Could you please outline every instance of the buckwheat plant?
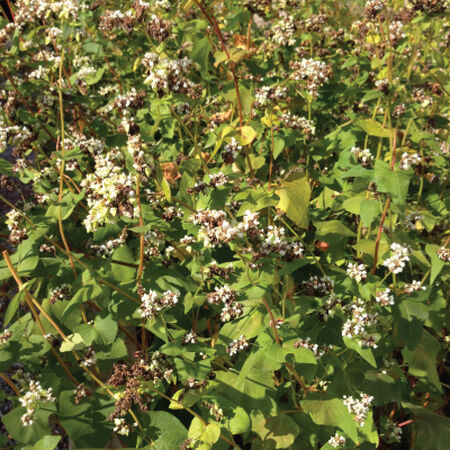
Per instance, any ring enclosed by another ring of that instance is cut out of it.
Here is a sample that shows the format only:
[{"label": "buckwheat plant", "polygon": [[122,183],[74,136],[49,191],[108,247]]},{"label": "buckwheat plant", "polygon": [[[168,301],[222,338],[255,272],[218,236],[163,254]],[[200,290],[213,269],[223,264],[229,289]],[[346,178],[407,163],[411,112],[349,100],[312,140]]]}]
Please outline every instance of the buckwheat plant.
[{"label": "buckwheat plant", "polygon": [[450,260],[449,209],[449,37],[448,2],[441,0],[276,0],[77,0],[0,0],[0,365],[1,407],[0,448],[30,448],[305,449],[447,448],[450,438],[448,412],[448,315]]}]

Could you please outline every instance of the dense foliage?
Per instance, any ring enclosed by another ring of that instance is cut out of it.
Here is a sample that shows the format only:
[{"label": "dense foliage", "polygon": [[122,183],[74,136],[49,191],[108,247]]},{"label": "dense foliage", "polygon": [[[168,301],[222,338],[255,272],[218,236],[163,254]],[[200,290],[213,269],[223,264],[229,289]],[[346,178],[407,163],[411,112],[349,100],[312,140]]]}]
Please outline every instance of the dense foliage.
[{"label": "dense foliage", "polygon": [[0,24],[0,169],[4,217],[0,221],[3,257],[0,264],[3,328],[0,335],[0,363],[4,416],[0,446],[31,449],[101,447],[226,449],[447,448],[450,432],[447,410],[449,374],[445,361],[450,339],[446,324],[449,295],[449,235],[448,156],[449,27],[444,1],[179,0],[92,1],[6,0]]}]

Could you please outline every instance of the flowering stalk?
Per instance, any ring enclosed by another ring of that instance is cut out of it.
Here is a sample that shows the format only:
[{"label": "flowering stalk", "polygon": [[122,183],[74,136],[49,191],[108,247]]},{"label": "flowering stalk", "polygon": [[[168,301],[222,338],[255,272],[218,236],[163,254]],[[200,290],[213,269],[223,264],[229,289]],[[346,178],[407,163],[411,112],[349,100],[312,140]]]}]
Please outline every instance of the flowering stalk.
[{"label": "flowering stalk", "polygon": [[[58,200],[60,204],[63,197],[63,182],[64,178],[65,158],[65,144],[64,140],[65,136],[64,113],[63,105],[62,90],[62,75],[64,56],[64,47],[61,53],[59,71],[59,95],[60,117],[61,136],[60,145],[62,157],[59,174],[60,178]],[[76,279],[77,275],[74,264],[69,246],[64,232],[61,214],[61,206],[58,206],[58,224],[62,240],[65,248],[68,254],[69,259],[73,274]]]}]

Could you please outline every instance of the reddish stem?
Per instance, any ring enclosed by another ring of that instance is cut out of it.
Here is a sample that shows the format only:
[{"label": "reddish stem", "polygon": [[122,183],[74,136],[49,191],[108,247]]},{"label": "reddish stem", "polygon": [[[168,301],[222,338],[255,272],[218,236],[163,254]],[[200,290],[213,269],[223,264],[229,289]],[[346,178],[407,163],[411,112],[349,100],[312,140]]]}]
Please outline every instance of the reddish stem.
[{"label": "reddish stem", "polygon": [[398,427],[400,427],[400,428],[410,424],[414,422],[414,419],[411,419],[407,420],[399,424],[398,423]]},{"label": "reddish stem", "polygon": [[15,22],[15,16],[11,5],[9,0],[6,0],[7,4],[9,8],[10,12],[13,22]]}]

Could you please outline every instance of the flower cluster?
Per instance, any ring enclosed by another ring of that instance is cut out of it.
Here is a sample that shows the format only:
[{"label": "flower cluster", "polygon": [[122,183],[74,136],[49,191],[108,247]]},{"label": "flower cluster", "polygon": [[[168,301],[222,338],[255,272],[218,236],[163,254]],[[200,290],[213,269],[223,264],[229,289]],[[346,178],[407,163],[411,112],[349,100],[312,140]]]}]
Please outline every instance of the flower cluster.
[{"label": "flower cluster", "polygon": [[371,405],[374,397],[364,393],[360,393],[360,399],[356,399],[352,396],[348,397],[344,395],[343,398],[344,405],[347,406],[348,412],[354,415],[354,420],[362,427],[363,427],[368,414],[370,411]]},{"label": "flower cluster", "polygon": [[230,242],[238,237],[242,237],[242,232],[228,220],[225,211],[205,209],[207,210],[201,210],[191,215],[189,219],[192,223],[200,225],[200,229],[198,234],[198,238],[203,240],[205,247],[211,247],[220,246],[224,243]]},{"label": "flower cluster", "polygon": [[0,345],[5,344],[13,334],[9,329],[4,329],[2,333],[0,335]]},{"label": "flower cluster", "polygon": [[369,166],[374,159],[372,154],[370,150],[366,148],[367,149],[361,149],[358,147],[352,147],[350,151],[353,155],[354,154],[358,162],[362,164],[365,167]]},{"label": "flower cluster", "polygon": [[209,413],[217,422],[219,422],[223,419],[224,415],[222,408],[218,407],[216,404],[208,402],[204,401],[206,402],[202,402],[202,406],[208,407]]},{"label": "flower cluster", "polygon": [[224,153],[223,157],[225,164],[231,164],[235,161],[239,154],[242,149],[242,146],[238,144],[238,143],[234,137],[232,137],[229,143],[225,146]]},{"label": "flower cluster", "polygon": [[315,60],[311,58],[308,59],[304,58],[299,61],[294,61],[289,64],[293,70],[293,72],[291,76],[294,81],[306,81],[306,88],[310,96],[314,99],[318,97],[318,91],[319,87],[328,81],[332,73],[331,67],[324,62]]},{"label": "flower cluster", "polygon": [[333,289],[333,280],[329,277],[325,275],[321,277],[316,276],[318,275],[313,275],[307,280],[303,282],[305,286],[306,295],[320,297],[329,294]]},{"label": "flower cluster", "polygon": [[52,290],[49,300],[52,305],[58,301],[68,300],[70,298],[71,290],[71,286],[66,283],[65,283],[60,286]]},{"label": "flower cluster", "polygon": [[270,31],[271,38],[273,42],[280,46],[291,46],[295,45],[296,41],[295,36],[296,26],[294,21],[292,17],[288,15],[283,15],[272,27]]},{"label": "flower cluster", "polygon": [[262,108],[278,104],[281,100],[286,100],[287,96],[287,88],[278,86],[264,86],[255,90],[255,108]]},{"label": "flower cluster", "polygon": [[281,122],[285,128],[289,128],[293,129],[300,130],[308,137],[315,135],[315,127],[313,121],[307,119],[303,117],[295,115],[289,112],[282,114],[280,118]]},{"label": "flower cluster", "polygon": [[346,306],[346,310],[350,315],[350,316],[343,325],[342,330],[342,336],[357,340],[357,341],[361,347],[370,347],[376,349],[377,345],[374,337],[372,333],[375,328],[378,324],[378,315],[368,312],[364,303],[360,298],[356,302]]},{"label": "flower cluster", "polygon": [[394,305],[394,297],[391,293],[391,290],[388,288],[386,288],[385,291],[381,291],[376,293],[375,301],[384,307]]},{"label": "flower cluster", "polygon": [[113,431],[120,435],[127,436],[128,436],[130,432],[136,426],[134,425],[132,426],[126,423],[125,419],[122,417],[115,417],[114,420],[114,426]]},{"label": "flower cluster", "polygon": [[179,298],[179,294],[172,291],[165,291],[162,295],[158,295],[155,291],[151,290],[141,295],[141,307],[137,310],[140,316],[145,319],[151,319],[156,318],[159,312],[165,309],[170,308],[174,306],[178,303]]},{"label": "flower cluster", "polygon": [[190,344],[194,344],[198,342],[198,337],[196,333],[192,330],[184,336],[182,341],[183,345]]},{"label": "flower cluster", "polygon": [[126,364],[114,364],[112,374],[107,383],[119,389],[115,396],[115,410],[108,418],[108,420],[113,420],[126,414],[133,404],[138,405],[141,410],[148,411],[148,405],[153,399],[142,387],[145,382],[151,382],[155,384],[159,384],[165,380],[170,382],[173,372],[173,364],[169,358],[157,351],[151,354],[150,360],[143,355],[141,351],[134,354],[134,362],[129,366]]},{"label": "flower cluster", "polygon": [[301,258],[303,255],[304,250],[303,245],[299,242],[288,242],[285,238],[285,228],[274,225],[268,226],[262,241],[258,247],[257,252],[254,256],[255,260],[259,257],[266,256],[273,254],[279,254],[284,260],[291,261],[294,259]]},{"label": "flower cluster", "polygon": [[246,351],[249,347],[249,343],[246,337],[242,335],[237,339],[235,339],[227,346],[226,350],[229,355],[232,356],[236,355],[238,352],[242,351]]},{"label": "flower cluster", "polygon": [[389,269],[392,273],[397,274],[402,272],[405,266],[407,261],[409,261],[409,249],[397,243],[392,243],[391,247],[392,256],[384,261],[383,265]]},{"label": "flower cluster", "polygon": [[317,344],[313,344],[310,337],[305,338],[307,339],[299,339],[294,343],[294,347],[297,348],[301,348],[299,347],[305,348],[313,352],[314,356],[318,359],[319,359],[328,351],[328,347],[324,346],[320,346]]},{"label": "flower cluster", "polygon": [[23,215],[18,211],[13,209],[6,214],[7,218],[5,222],[7,226],[10,233],[9,238],[10,244],[17,245],[28,237],[27,231],[23,224]]},{"label": "flower cluster", "polygon": [[400,169],[405,170],[407,170],[413,166],[415,166],[421,164],[422,160],[422,159],[418,154],[418,153],[411,154],[404,152],[401,157],[400,165]]},{"label": "flower cluster", "polygon": [[335,448],[344,447],[346,443],[346,438],[340,434],[336,432],[334,436],[330,437],[330,438],[328,441],[328,442],[331,446]]},{"label": "flower cluster", "polygon": [[388,419],[384,425],[384,440],[389,443],[399,443],[401,442],[402,434],[402,428],[397,425],[392,419],[388,418]]},{"label": "flower cluster", "polygon": [[137,203],[135,197],[135,182],[134,178],[130,173],[126,173],[121,167],[122,157],[119,152],[113,149],[109,149],[109,151],[95,154],[94,158],[96,167],[94,173],[90,173],[82,180],[81,185],[86,190],[89,212],[83,222],[85,227],[88,232],[95,231],[99,226],[110,223],[115,223],[119,215],[123,215],[132,218],[137,212]]},{"label": "flower cluster", "polygon": [[43,389],[39,381],[30,379],[28,385],[22,388],[22,395],[19,399],[20,404],[27,410],[21,417],[22,426],[31,426],[34,422],[36,409],[44,403],[54,402],[55,398],[53,395],[53,388]]},{"label": "flower cluster", "polygon": [[78,363],[83,367],[84,367],[88,368],[94,366],[97,362],[97,358],[94,350],[91,346],[85,351],[84,358]]},{"label": "flower cluster", "polygon": [[216,286],[214,291],[207,294],[207,299],[210,304],[215,305],[223,305],[220,315],[220,319],[224,322],[228,322],[231,320],[241,316],[243,312],[243,306],[241,303],[235,302],[237,295],[236,291],[232,290],[227,286],[218,287]]},{"label": "flower cluster", "polygon": [[437,254],[438,258],[446,262],[450,261],[450,250],[447,248],[443,246],[437,250]]},{"label": "flower cluster", "polygon": [[128,232],[127,228],[125,227],[118,238],[108,240],[102,244],[96,245],[98,244],[90,244],[90,248],[96,252],[98,256],[110,256],[114,250],[125,243],[127,238]]},{"label": "flower cluster", "polygon": [[210,279],[214,276],[217,276],[223,279],[227,280],[231,277],[229,276],[234,273],[234,269],[232,264],[231,263],[224,267],[219,266],[217,262],[218,261],[213,260],[208,266],[203,269],[203,271],[206,275],[208,279]]},{"label": "flower cluster", "polygon": [[355,280],[358,284],[359,283],[367,278],[367,270],[364,264],[349,263],[347,269],[347,273],[351,279]]},{"label": "flower cluster", "polygon": [[413,280],[410,284],[406,284],[403,289],[404,289],[405,293],[410,294],[420,290],[426,290],[426,287],[422,285],[422,282],[417,280]]},{"label": "flower cluster", "polygon": [[193,67],[192,61],[186,57],[177,60],[173,60],[166,58],[160,58],[156,53],[146,53],[142,61],[147,70],[147,75],[143,84],[148,84],[154,90],[158,92],[171,92],[175,93],[186,94],[194,98],[198,96],[198,86],[187,78]]}]

